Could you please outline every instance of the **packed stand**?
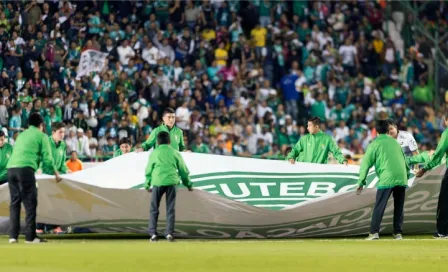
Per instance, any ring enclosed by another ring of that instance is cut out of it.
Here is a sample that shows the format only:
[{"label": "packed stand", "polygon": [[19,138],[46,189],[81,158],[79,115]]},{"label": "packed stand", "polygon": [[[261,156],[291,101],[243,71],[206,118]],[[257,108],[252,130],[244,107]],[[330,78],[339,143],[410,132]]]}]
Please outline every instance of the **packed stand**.
[{"label": "packed stand", "polygon": [[[25,127],[30,113],[39,112],[44,116],[48,134],[53,121],[67,122],[67,152],[75,151],[85,160],[111,157],[121,137],[130,137],[135,146],[144,141],[155,127],[161,123],[161,111],[168,106],[176,109],[177,126],[185,131],[185,141],[191,151],[203,153],[270,158],[283,158],[285,151],[306,133],[306,120],[311,116],[317,116],[326,121],[323,130],[335,138],[345,155],[362,154],[375,135],[373,120],[380,114],[396,118],[401,129],[411,131],[424,150],[437,141],[443,126],[442,118],[448,97],[441,92],[440,111],[433,110],[432,54],[429,41],[416,33],[411,21],[421,18],[429,30],[437,32],[436,24],[446,30],[447,6],[441,2],[431,3],[422,13],[426,17],[412,18],[395,3],[363,1],[197,1],[116,1],[0,2],[0,125],[7,131],[11,144]],[[82,52],[91,49],[108,53],[105,71],[77,78],[77,68]],[[393,19],[385,20],[388,13]]]}]

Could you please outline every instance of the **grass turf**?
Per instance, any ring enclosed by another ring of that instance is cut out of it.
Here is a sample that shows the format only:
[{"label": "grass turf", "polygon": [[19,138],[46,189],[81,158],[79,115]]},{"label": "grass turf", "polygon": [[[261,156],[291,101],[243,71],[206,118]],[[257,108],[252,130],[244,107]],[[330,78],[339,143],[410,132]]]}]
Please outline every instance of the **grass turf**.
[{"label": "grass turf", "polygon": [[101,236],[96,235],[78,236],[65,236],[66,240],[62,235],[50,240],[48,244],[24,244],[22,238],[19,244],[9,245],[6,236],[0,236],[0,271],[17,272],[21,271],[44,272],[119,271],[123,272],[148,271],[305,271],[448,271],[448,240],[433,240],[428,236],[415,236],[403,241],[394,241],[389,238],[378,241],[364,241],[360,239],[336,239],[320,240],[316,239],[292,240],[179,240],[175,243],[159,242],[150,244],[147,239],[128,239],[122,236]]}]

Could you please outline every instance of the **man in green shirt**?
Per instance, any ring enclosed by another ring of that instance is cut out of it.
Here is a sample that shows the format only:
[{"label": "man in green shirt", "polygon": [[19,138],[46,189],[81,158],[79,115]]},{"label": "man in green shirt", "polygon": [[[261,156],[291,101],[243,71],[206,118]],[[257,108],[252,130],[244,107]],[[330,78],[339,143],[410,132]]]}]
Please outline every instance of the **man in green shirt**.
[{"label": "man in green shirt", "polygon": [[141,148],[137,149],[137,152],[147,151],[153,147],[155,148],[159,147],[156,141],[159,132],[164,131],[169,133],[170,137],[171,146],[176,150],[181,151],[185,151],[185,146],[183,134],[182,130],[175,126],[175,118],[176,120],[175,111],[171,108],[167,108],[163,113],[162,120],[163,118],[163,124],[153,130],[150,135],[148,140],[142,144]]},{"label": "man in green shirt", "polygon": [[179,175],[183,184],[192,192],[192,183],[189,177],[189,171],[180,153],[170,146],[170,136],[168,132],[163,131],[158,133],[157,140],[159,147],[151,153],[145,172],[146,176],[145,189],[152,193],[151,200],[149,228],[149,232],[152,242],[157,241],[157,223],[161,199],[166,193],[166,219],[167,223],[165,236],[168,241],[174,242],[175,206],[177,185],[179,184]]},{"label": "man in green shirt", "polygon": [[357,192],[359,195],[366,184],[366,179],[370,168],[374,165],[378,179],[376,199],[375,207],[373,211],[369,237],[365,240],[375,240],[379,239],[379,232],[382,219],[390,195],[393,194],[394,202],[394,216],[393,220],[394,236],[395,240],[402,240],[403,211],[405,196],[405,190],[408,184],[409,172],[409,168],[406,162],[404,153],[396,140],[387,134],[389,129],[389,122],[386,120],[378,120],[375,126],[378,136],[368,147],[366,152],[362,159],[360,170]]},{"label": "man in green shirt", "polygon": [[38,113],[32,113],[29,118],[29,128],[19,135],[15,143],[13,151],[7,165],[8,173],[8,181],[11,201],[10,206],[10,236],[9,243],[17,243],[20,227],[20,214],[22,201],[26,211],[26,243],[41,243],[46,241],[36,236],[36,219],[37,197],[37,191],[35,175],[40,158],[42,158],[43,168],[51,170],[54,174],[57,182],[61,181],[59,174],[55,167],[49,140],[47,135],[43,133],[44,123],[42,116]]},{"label": "man in green shirt", "polygon": [[[448,170],[447,170],[441,182],[441,186],[439,196],[437,210],[437,232],[434,236],[434,238],[448,239]],[[442,133],[440,141],[432,157],[428,163],[421,169],[417,172],[416,176],[421,177],[428,171],[432,169],[440,164],[444,156],[448,157],[448,128]],[[448,127],[448,117],[446,115],[444,118],[445,126]],[[447,167],[448,165],[448,159],[447,161]]]},{"label": "man in green shirt", "polygon": [[332,153],[334,157],[339,163],[347,165],[347,161],[341,152],[339,148],[332,137],[322,132],[320,128],[321,122],[320,118],[316,117],[312,117],[308,122],[308,126],[307,127],[309,134],[302,137],[300,139],[293,148],[286,158],[291,164],[295,164],[296,160],[300,162],[309,163],[313,163],[326,164],[328,161],[328,157],[329,153]]},{"label": "man in green shirt", "polygon": [[127,137],[124,137],[120,139],[119,144],[119,149],[117,149],[114,153],[113,157],[117,157],[131,152],[135,150],[132,148],[131,139]]},{"label": "man in green shirt", "polygon": [[[54,122],[51,126],[52,133],[49,139],[51,150],[54,162],[54,169],[50,167],[42,167],[42,174],[53,175],[55,170],[62,174],[71,173],[71,170],[68,169],[66,165],[66,144],[63,140],[65,136],[65,124],[61,122]],[[59,234],[64,233],[60,226],[37,223],[37,227],[36,231],[38,235],[44,233],[44,230],[49,231],[53,230],[54,233]]]},{"label": "man in green shirt", "polygon": [[0,185],[1,185],[7,182],[7,169],[6,167],[11,154],[13,149],[11,145],[7,143],[6,136],[5,132],[2,130],[0,130]]}]

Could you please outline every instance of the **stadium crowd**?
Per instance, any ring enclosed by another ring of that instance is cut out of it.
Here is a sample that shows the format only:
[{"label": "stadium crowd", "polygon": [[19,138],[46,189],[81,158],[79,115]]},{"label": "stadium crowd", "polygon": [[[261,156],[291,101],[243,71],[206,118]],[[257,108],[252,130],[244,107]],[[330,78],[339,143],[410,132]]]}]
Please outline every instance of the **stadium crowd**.
[{"label": "stadium crowd", "polygon": [[[437,112],[433,107],[436,92],[432,83],[433,65],[430,41],[414,31],[412,20],[421,20],[429,31],[446,31],[448,12],[446,3],[433,1],[424,10],[425,17],[414,18],[403,11],[398,2],[374,1],[176,1],[147,0],[143,1],[0,1],[0,126],[8,134],[10,144],[26,126],[30,113],[37,112],[44,116],[47,132],[51,134],[51,123],[63,121],[67,124],[66,135],[67,152],[76,151],[82,158],[111,157],[121,137],[129,137],[134,145],[141,144],[160,123],[162,110],[168,107],[176,109],[176,125],[184,131],[187,148],[194,152],[228,155],[282,158],[287,148],[295,144],[306,132],[306,120],[313,115],[324,121],[323,130],[335,138],[344,155],[363,154],[368,144],[375,136],[373,121],[379,114],[395,118],[400,129],[412,132],[423,151],[438,142],[443,126],[442,119],[448,97],[440,90],[440,108]],[[108,53],[106,69],[78,78],[77,69],[81,55],[85,50],[97,50]]]}]

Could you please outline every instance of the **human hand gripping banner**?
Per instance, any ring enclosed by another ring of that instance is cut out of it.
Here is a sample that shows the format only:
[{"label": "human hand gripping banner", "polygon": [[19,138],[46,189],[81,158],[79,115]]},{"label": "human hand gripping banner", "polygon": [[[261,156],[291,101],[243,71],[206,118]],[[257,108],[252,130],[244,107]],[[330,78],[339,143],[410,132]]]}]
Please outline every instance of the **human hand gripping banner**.
[{"label": "human hand gripping banner", "polygon": [[[373,170],[368,176],[367,187],[360,196],[355,191],[359,170],[358,166],[307,164],[299,163],[292,165],[287,162],[189,153],[181,153],[190,171],[195,191],[189,192],[180,185],[176,202],[176,231],[178,236],[194,238],[269,238],[336,237],[360,235],[368,233],[375,198],[377,178]],[[39,176],[38,222],[88,228],[100,232],[124,232],[147,233],[150,195],[143,187],[145,167],[148,159],[148,153],[131,153],[108,161],[90,169],[63,176],[63,182],[56,184],[51,176]],[[440,166],[419,179],[410,178],[406,195],[404,221],[404,230],[406,234],[434,233],[436,209],[440,184],[446,166]],[[9,193],[7,184],[0,187],[0,220],[6,221],[9,214]],[[393,202],[391,197],[383,219],[382,233],[392,232]],[[165,212],[164,199],[160,211],[160,232],[164,229]]]}]

